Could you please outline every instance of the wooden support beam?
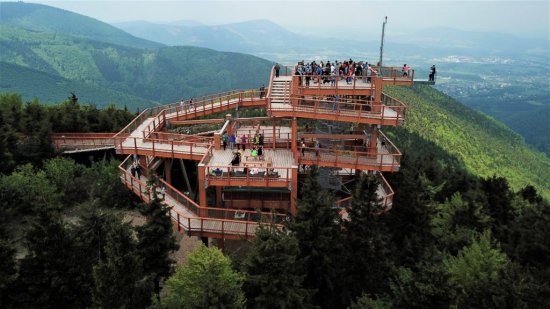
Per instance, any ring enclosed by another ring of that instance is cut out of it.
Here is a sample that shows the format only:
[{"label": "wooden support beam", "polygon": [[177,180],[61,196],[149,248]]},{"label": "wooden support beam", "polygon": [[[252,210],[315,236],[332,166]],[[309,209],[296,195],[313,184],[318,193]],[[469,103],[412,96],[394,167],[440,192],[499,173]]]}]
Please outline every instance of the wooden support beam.
[{"label": "wooden support beam", "polygon": [[200,163],[198,166],[198,184],[199,200],[199,204],[201,208],[198,215],[201,217],[207,217],[208,215],[207,210],[206,189],[207,187],[205,178],[205,174],[206,168],[204,164]]},{"label": "wooden support beam", "polygon": [[380,113],[382,108],[381,104],[380,104],[382,100],[382,78],[380,77],[373,77],[372,79],[374,83],[375,87],[374,96],[374,101],[373,108],[372,112],[376,113]]},{"label": "wooden support beam", "polygon": [[290,195],[290,212],[292,216],[296,216],[296,212],[297,212],[296,208],[296,204],[298,188],[298,167],[297,165],[293,165],[291,170],[292,172],[292,183],[289,189],[291,194]]},{"label": "wooden support beam", "polygon": [[172,184],[171,173],[173,159],[164,159],[164,169],[165,179],[167,183]]},{"label": "wooden support beam", "polygon": [[371,135],[368,148],[369,157],[376,157],[378,150],[377,146],[379,131],[377,126],[376,125],[372,125],[371,128]]},{"label": "wooden support beam", "polygon": [[273,125],[272,146],[272,147],[275,151],[276,147],[276,139],[277,141],[276,134],[276,123],[274,120]]},{"label": "wooden support beam", "polygon": [[297,161],[298,157],[297,140],[296,142],[297,136],[297,122],[296,118],[293,118],[292,123],[291,143],[291,147],[295,161]]},{"label": "wooden support beam", "polygon": [[190,195],[194,195],[193,191],[194,191],[190,184],[189,178],[187,173],[185,165],[183,159],[179,159],[180,163],[180,165],[184,179],[188,192],[190,192]]},{"label": "wooden support beam", "polygon": [[222,206],[222,188],[221,186],[217,186],[215,187],[216,191],[216,207],[221,208]]},{"label": "wooden support beam", "polygon": [[217,133],[214,133],[214,149],[216,150],[220,150],[221,148],[221,134],[219,132],[215,132]]}]

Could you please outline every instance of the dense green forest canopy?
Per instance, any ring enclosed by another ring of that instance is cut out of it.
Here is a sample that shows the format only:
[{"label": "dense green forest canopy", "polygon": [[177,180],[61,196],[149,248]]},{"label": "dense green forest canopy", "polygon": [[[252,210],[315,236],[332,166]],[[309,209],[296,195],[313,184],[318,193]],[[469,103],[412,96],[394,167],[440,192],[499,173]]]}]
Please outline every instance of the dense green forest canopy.
[{"label": "dense green forest canopy", "polygon": [[[377,176],[363,174],[356,182],[351,202],[346,208],[350,220],[342,220],[333,204],[334,196],[317,184],[316,169],[312,168],[299,187],[298,213],[282,231],[268,225],[257,231],[257,237],[242,258],[229,259],[218,251],[200,247],[174,275],[169,253],[176,249],[167,210],[158,198],[143,206],[120,182],[116,161],[95,163],[87,167],[67,158],[55,157],[48,136],[51,130],[92,131],[117,130],[133,117],[131,113],[111,107],[99,110],[93,106],[80,105],[74,95],[60,105],[44,106],[35,101],[23,104],[19,95],[1,95],[0,100],[0,145],[3,168],[0,175],[0,306],[4,308],[21,307],[55,308],[61,303],[71,307],[132,307],[136,308],[211,305],[238,308],[312,308],[428,308],[543,308],[550,300],[550,206],[531,185],[512,190],[506,178],[494,176],[480,178],[467,171],[461,159],[454,158],[442,146],[413,132],[405,132],[404,155],[399,172],[386,175],[396,192],[391,211],[381,215]],[[122,221],[126,209],[139,209],[146,223],[134,227]]]},{"label": "dense green forest canopy", "polygon": [[[517,190],[526,185],[533,185],[545,198],[550,199],[550,158],[526,145],[520,136],[502,124],[485,115],[470,109],[448,96],[428,86],[419,85],[412,87],[385,87],[383,91],[407,104],[405,127],[389,128],[385,130],[391,132],[391,137],[403,152],[410,153],[412,149],[419,150],[421,143],[418,136],[437,145],[444,151],[453,157],[472,174],[482,177],[489,177],[495,175],[505,177],[513,188]],[[438,156],[440,160],[444,156]]]},{"label": "dense green forest canopy", "polygon": [[9,173],[13,171],[16,166],[27,163],[37,166],[41,166],[41,162],[56,155],[52,145],[51,132],[117,132],[129,123],[136,115],[125,109],[117,109],[113,105],[100,109],[93,105],[79,105],[77,95],[69,97],[65,102],[55,105],[42,105],[37,99],[24,104],[20,95],[14,94],[0,94],[0,158],[2,162],[0,166],[0,172]]}]

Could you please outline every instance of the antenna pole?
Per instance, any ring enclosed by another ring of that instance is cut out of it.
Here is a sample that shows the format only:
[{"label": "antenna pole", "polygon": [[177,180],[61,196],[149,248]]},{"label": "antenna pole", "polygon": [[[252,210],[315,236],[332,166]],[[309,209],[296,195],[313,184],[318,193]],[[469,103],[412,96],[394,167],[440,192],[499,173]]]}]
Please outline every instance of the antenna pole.
[{"label": "antenna pole", "polygon": [[380,51],[379,67],[378,74],[380,76],[382,76],[383,55],[384,38],[385,32],[385,26],[387,22],[387,15],[383,23],[381,40]]}]

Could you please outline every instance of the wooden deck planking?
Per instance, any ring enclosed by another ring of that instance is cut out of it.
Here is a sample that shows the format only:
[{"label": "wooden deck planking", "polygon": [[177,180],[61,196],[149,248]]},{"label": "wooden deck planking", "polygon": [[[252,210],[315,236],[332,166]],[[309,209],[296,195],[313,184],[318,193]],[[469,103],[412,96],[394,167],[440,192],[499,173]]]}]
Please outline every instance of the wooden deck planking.
[{"label": "wooden deck planking", "polygon": [[[166,195],[162,203],[172,208],[171,215],[172,219],[177,223],[185,230],[192,232],[210,232],[222,235],[222,234],[249,235],[253,235],[258,224],[255,222],[249,222],[245,221],[241,222],[233,221],[234,219],[230,221],[226,221],[222,219],[206,218],[202,218],[166,193]],[[139,184],[136,180],[131,188],[137,195],[139,191]],[[142,197],[142,194],[147,195],[147,187],[142,185],[140,197]],[[147,179],[143,174],[140,178],[142,183],[146,183]],[[127,169],[126,174],[127,179],[130,179],[131,175],[130,171]],[[121,179],[123,183],[125,182],[124,175],[121,175]],[[177,214],[178,212],[180,214],[179,223]]]}]

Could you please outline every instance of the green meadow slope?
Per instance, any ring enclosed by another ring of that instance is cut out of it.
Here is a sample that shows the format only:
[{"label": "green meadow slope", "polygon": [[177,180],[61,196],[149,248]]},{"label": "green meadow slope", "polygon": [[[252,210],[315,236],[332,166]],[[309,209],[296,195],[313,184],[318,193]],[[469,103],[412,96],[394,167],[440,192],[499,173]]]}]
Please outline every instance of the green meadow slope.
[{"label": "green meadow slope", "polygon": [[495,175],[507,178],[512,188],[518,190],[528,185],[533,185],[545,198],[550,199],[550,159],[542,153],[535,150],[528,146],[520,136],[501,123],[481,113],[475,111],[465,106],[448,96],[428,86],[419,85],[411,87],[388,86],[383,89],[385,93],[401,100],[407,104],[406,124],[401,128],[390,130],[391,136],[403,152],[414,152],[419,151],[416,141],[419,137],[432,142],[450,155],[454,157],[471,173],[483,177]]}]

